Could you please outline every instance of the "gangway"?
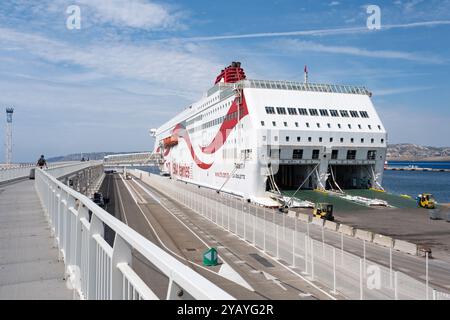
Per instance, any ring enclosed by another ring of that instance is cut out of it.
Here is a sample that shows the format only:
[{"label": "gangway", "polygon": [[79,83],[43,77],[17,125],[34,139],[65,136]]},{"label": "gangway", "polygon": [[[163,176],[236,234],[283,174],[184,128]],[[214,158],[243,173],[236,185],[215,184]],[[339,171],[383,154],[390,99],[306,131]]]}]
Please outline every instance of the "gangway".
[{"label": "gangway", "polygon": [[158,153],[146,152],[141,153],[137,153],[119,154],[109,155],[105,156],[103,161],[105,166],[158,166],[162,164],[163,160],[162,155]]}]

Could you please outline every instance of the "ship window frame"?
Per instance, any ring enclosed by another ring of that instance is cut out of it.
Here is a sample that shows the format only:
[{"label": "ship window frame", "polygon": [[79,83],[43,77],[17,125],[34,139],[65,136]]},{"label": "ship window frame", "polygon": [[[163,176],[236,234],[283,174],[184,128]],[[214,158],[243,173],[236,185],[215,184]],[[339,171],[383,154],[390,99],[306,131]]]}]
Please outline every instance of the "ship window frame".
[{"label": "ship window frame", "polygon": [[369,118],[368,112],[366,111],[361,111],[359,112],[362,118]]},{"label": "ship window frame", "polygon": [[299,113],[299,115],[306,116],[308,116],[309,115],[308,110],[307,108],[297,108]]},{"label": "ship window frame", "polygon": [[368,150],[367,153],[367,160],[376,160],[377,150]]},{"label": "ship window frame", "polygon": [[347,110],[339,110],[339,114],[340,112],[341,117],[348,118],[349,116],[349,114]]},{"label": "ship window frame", "polygon": [[333,151],[332,149],[331,158],[333,160],[337,160],[339,155],[339,151],[338,149],[334,149]]},{"label": "ship window frame", "polygon": [[353,118],[359,118],[359,116],[358,111],[352,110],[350,110],[350,116]]},{"label": "ship window frame", "polygon": [[338,110],[334,109],[330,109],[330,111],[329,109],[331,117],[339,117],[339,113]]},{"label": "ship window frame", "polygon": [[271,106],[265,106],[266,114],[275,114],[275,108]]},{"label": "ship window frame", "polygon": [[318,160],[320,156],[320,149],[313,149],[312,152],[312,159],[314,160]]},{"label": "ship window frame", "polygon": [[292,108],[288,107],[287,110],[289,115],[298,115],[297,110],[296,108]]},{"label": "ship window frame", "polygon": [[357,151],[358,150],[350,149],[348,150],[347,151],[347,155],[346,159],[349,160],[354,160],[356,159]]},{"label": "ship window frame", "polygon": [[303,149],[293,149],[292,154],[292,159],[296,159],[300,160],[303,159]]},{"label": "ship window frame", "polygon": [[278,115],[286,115],[286,108],[284,107],[276,107],[276,111]]}]

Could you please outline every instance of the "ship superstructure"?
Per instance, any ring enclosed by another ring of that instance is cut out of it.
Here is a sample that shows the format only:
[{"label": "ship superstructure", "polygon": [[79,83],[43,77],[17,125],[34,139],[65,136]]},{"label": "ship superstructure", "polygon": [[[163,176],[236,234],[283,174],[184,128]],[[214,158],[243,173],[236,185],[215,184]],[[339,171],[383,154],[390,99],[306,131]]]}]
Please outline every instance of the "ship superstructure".
[{"label": "ship superstructure", "polygon": [[247,79],[239,62],[234,62],[224,69],[216,79],[214,86],[199,100],[154,131],[156,139],[154,152],[161,154],[164,160],[161,170],[176,179],[234,194],[259,204],[270,204],[271,194],[280,190],[311,189],[326,189],[339,190],[351,188],[381,188],[387,143],[386,131],[371,101],[372,94],[364,87],[308,83],[306,77],[304,82],[257,80]]}]

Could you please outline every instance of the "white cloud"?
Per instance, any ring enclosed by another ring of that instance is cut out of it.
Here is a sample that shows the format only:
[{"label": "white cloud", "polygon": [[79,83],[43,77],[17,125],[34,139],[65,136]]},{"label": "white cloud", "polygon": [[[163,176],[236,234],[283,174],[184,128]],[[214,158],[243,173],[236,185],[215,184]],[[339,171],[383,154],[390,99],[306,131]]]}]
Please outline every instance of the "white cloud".
[{"label": "white cloud", "polygon": [[114,25],[145,29],[162,29],[179,27],[181,24],[179,20],[181,18],[182,14],[178,12],[173,12],[166,6],[143,0],[78,0],[78,3],[92,9],[94,12],[94,16],[100,21],[110,23]]},{"label": "white cloud", "polygon": [[329,6],[337,6],[341,3],[338,1],[333,1],[329,3]]},{"label": "white cloud", "polygon": [[172,90],[176,89],[181,96],[198,97],[214,80],[210,77],[220,70],[221,64],[214,61],[214,54],[207,48],[199,45],[173,42],[169,43],[155,43],[148,45],[98,44],[82,47],[77,45],[49,39],[40,35],[24,33],[5,28],[0,28],[0,45],[7,44],[19,47],[23,50],[52,63],[67,63],[80,66],[104,76],[115,76],[127,79],[147,81],[157,88],[168,87]]},{"label": "white cloud", "polygon": [[[162,39],[159,41],[171,41],[175,40],[184,41],[194,41],[198,42],[203,41],[228,40],[236,39],[257,38],[275,37],[298,36],[328,36],[349,34],[353,34],[373,32],[373,31],[364,26],[365,27],[348,27],[324,29],[307,30],[303,30],[283,32],[264,32],[260,33],[238,34],[221,35],[183,38],[176,38]],[[399,24],[386,24],[381,26],[381,31],[385,31],[393,29],[404,29],[424,27],[432,27],[450,25],[450,20],[435,20],[431,21],[426,21],[409,23]]]},{"label": "white cloud", "polygon": [[384,96],[400,94],[428,90],[435,88],[431,86],[417,86],[415,87],[394,88],[384,89],[377,89],[375,88],[371,91],[373,92],[375,96]]},{"label": "white cloud", "polygon": [[388,50],[371,50],[348,46],[338,46],[324,45],[319,43],[308,41],[303,41],[291,39],[287,39],[278,41],[277,40],[278,45],[288,51],[318,52],[323,53],[341,54],[373,58],[392,59],[396,59],[412,61],[424,63],[443,63],[444,61],[440,58],[429,55],[423,56],[414,53]]}]

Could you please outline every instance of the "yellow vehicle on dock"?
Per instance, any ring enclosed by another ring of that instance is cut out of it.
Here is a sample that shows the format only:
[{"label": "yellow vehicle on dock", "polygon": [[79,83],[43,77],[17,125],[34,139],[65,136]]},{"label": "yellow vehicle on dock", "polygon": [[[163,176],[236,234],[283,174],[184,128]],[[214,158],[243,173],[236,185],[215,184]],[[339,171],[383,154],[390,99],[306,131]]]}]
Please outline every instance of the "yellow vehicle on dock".
[{"label": "yellow vehicle on dock", "polygon": [[436,205],[436,202],[432,194],[428,193],[423,193],[425,194],[419,194],[417,198],[417,203],[419,207],[429,209],[435,209]]},{"label": "yellow vehicle on dock", "polygon": [[325,220],[334,221],[333,210],[333,205],[329,203],[316,203],[314,208],[313,211],[313,216],[316,217],[320,218]]}]

